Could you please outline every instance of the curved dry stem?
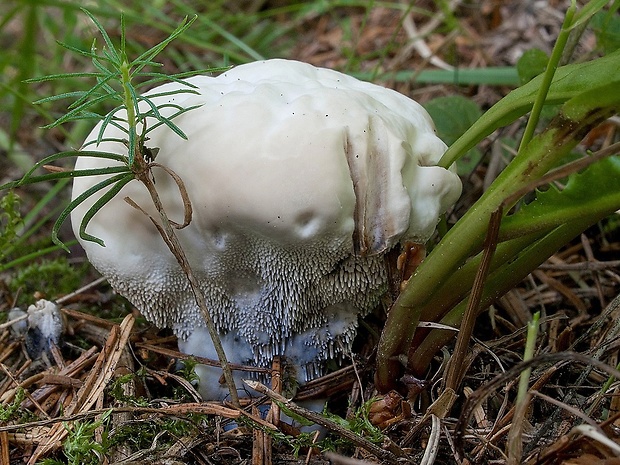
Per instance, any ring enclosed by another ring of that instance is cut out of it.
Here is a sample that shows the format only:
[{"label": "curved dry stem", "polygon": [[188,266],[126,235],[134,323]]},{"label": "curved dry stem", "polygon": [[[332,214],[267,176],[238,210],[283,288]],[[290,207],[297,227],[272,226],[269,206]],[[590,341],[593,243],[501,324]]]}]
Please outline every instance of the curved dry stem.
[{"label": "curved dry stem", "polygon": [[182,229],[188,226],[191,222],[193,211],[191,202],[187,190],[183,181],[174,171],[167,167],[158,163],[153,162],[149,164],[149,168],[158,167],[165,171],[176,183],[183,202],[184,210],[184,216],[183,223],[180,224],[170,220],[171,225],[176,229]]}]

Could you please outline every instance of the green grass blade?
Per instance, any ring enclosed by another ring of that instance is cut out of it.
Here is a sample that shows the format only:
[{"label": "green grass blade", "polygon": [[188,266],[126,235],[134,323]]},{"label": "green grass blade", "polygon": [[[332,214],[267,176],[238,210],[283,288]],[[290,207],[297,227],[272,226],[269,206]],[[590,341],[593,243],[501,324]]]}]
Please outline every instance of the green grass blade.
[{"label": "green grass blade", "polygon": [[481,68],[467,69],[459,68],[452,70],[401,71],[394,73],[385,73],[376,75],[370,72],[362,73],[353,73],[351,74],[359,79],[368,81],[377,80],[392,80],[396,82],[413,82],[421,84],[436,84],[471,85],[484,85],[507,86],[516,87],[520,84],[518,73],[515,67],[490,67],[486,68]]},{"label": "green grass blade", "polygon": [[74,245],[78,243],[75,239],[68,242],[62,246],[56,245],[41,249],[36,251],[19,257],[9,262],[4,264],[0,264],[0,272],[4,272],[10,269],[24,264],[34,260],[40,257],[43,257],[51,253],[56,252],[62,250],[66,251],[68,246]]}]

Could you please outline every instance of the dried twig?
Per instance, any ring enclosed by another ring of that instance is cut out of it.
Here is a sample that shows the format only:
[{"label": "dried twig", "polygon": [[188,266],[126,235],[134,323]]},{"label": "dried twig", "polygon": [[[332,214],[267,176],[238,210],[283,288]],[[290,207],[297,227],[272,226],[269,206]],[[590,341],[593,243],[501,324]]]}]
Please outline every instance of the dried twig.
[{"label": "dried twig", "polygon": [[389,447],[384,448],[377,445],[330,420],[318,413],[311,411],[299,406],[290,400],[268,388],[260,382],[248,380],[244,380],[245,384],[256,391],[269,397],[271,400],[279,403],[295,414],[305,418],[347,439],[356,446],[368,451],[384,461],[388,463],[395,463],[398,457],[404,457],[406,454],[397,446],[393,443],[389,444]]},{"label": "dried twig", "polygon": [[[206,301],[199,283],[190,265],[186,254],[179,241],[174,229],[181,229],[187,226],[191,221],[192,211],[191,203],[186,189],[182,180],[176,173],[160,164],[146,161],[138,149],[136,160],[135,176],[147,189],[154,205],[160,217],[160,221],[158,221],[128,197],[123,198],[126,202],[146,215],[157,229],[165,243],[177,260],[189,283],[196,302],[199,308],[219,359],[233,405],[240,407],[239,399],[233,376],[217,330],[207,306]],[[168,218],[156,188],[153,180],[152,167],[160,167],[174,180],[178,187],[183,202],[184,210],[183,224],[176,223]]]},{"label": "dried twig", "polygon": [[[182,353],[177,350],[158,346],[150,343],[143,342],[139,342],[135,344],[136,347],[145,349],[152,352],[164,355],[181,360],[187,360],[192,359],[201,364],[212,366],[221,367],[220,361],[194,355],[190,355]],[[240,371],[258,373],[268,374],[271,369],[266,368],[235,364],[229,362],[228,366],[235,371]]]}]

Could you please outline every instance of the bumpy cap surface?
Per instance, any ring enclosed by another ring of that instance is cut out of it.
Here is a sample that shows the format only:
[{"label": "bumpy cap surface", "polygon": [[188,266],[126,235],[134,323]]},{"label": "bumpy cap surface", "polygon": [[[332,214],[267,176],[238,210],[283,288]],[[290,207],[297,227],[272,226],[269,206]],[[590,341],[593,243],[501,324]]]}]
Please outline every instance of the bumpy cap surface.
[{"label": "bumpy cap surface", "polygon": [[[184,180],[195,211],[190,226],[177,233],[200,280],[216,324],[239,355],[230,354],[233,361],[267,364],[272,355],[285,352],[312,371],[324,361],[349,349],[359,316],[369,312],[385,291],[387,279],[383,254],[404,240],[425,241],[433,232],[439,217],[460,196],[461,184],[455,172],[434,166],[446,148],[436,136],[429,116],[419,104],[392,90],[358,80],[338,72],[298,62],[278,59],[238,66],[216,77],[200,76],[187,80],[197,87],[198,95],[168,93],[182,87],[177,83],[165,84],[149,92],[154,103],[171,112],[165,105],[200,106],[173,120],[189,136],[186,142],[162,126],[149,133],[148,148],[160,148],[157,161],[175,171]],[[154,324],[172,327],[183,340],[203,323],[181,270],[150,222],[122,200],[126,196],[153,212],[145,187],[133,181],[94,217],[87,232],[104,240],[106,247],[83,241],[90,260],[120,293],[128,297]],[[176,186],[167,175],[156,171],[156,186],[172,220],[182,217],[182,205]],[[102,179],[78,177],[74,183],[73,198]],[[75,168],[83,169],[110,165],[109,161],[82,157]],[[199,355],[208,354],[203,337],[182,347]],[[96,149],[126,154],[122,142],[101,142]],[[94,198],[72,214],[75,233],[84,214]],[[123,139],[124,134],[110,125],[103,137]],[[96,127],[86,141],[95,139],[100,127]]]}]

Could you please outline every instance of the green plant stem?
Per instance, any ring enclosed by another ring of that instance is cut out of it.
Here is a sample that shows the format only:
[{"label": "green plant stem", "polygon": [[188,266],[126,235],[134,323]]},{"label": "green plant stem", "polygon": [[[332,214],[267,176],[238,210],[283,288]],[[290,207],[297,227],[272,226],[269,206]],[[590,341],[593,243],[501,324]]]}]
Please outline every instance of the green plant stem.
[{"label": "green plant stem", "polygon": [[[478,254],[470,259],[450,276],[442,286],[438,288],[434,298],[429,303],[420,309],[421,319],[425,321],[438,321],[453,307],[466,297],[472,288],[475,274],[480,265],[482,254]],[[551,229],[532,234],[526,234],[520,237],[499,244],[488,269],[491,274],[495,272],[529,245],[544,237]]]},{"label": "green plant stem", "polygon": [[[597,164],[584,173],[574,176],[561,193],[553,194],[553,186],[550,192],[540,194],[534,202],[514,214],[504,218],[499,233],[500,245],[490,266],[491,273],[510,260],[531,244],[539,240],[559,226],[581,219],[584,215],[593,218],[601,218],[617,210],[620,206],[620,192],[617,188],[617,177],[620,173],[620,159],[604,158],[619,152],[620,144],[615,144],[590,156],[564,166],[571,167],[573,171],[561,170],[553,171],[566,177],[577,169],[582,169],[594,160]],[[421,319],[425,321],[438,321],[451,308],[466,296],[473,285],[473,277],[480,261],[480,255],[470,259],[450,276],[437,290],[430,304],[420,308]],[[596,196],[589,195],[587,191],[592,182],[599,182]],[[547,199],[551,195],[553,200]]]},{"label": "green plant stem", "polygon": [[566,13],[565,18],[545,71],[542,77],[542,81],[538,92],[529,118],[520,143],[518,151],[524,149],[531,140],[538,124],[543,107],[545,104],[550,87],[559,64],[566,44],[568,40],[572,23],[576,10],[576,6],[574,0]]},{"label": "green plant stem", "polygon": [[[517,465],[521,463],[523,450],[522,436],[524,423],[530,396],[528,392],[531,372],[531,368],[526,368],[520,373],[519,383],[515,405],[515,412],[510,430],[508,436],[507,447],[508,465]],[[532,320],[528,324],[526,343],[523,359],[524,362],[531,360],[534,356],[538,332],[538,328],[540,313],[536,312],[533,316]]]},{"label": "green plant stem", "polygon": [[131,87],[130,67],[126,60],[124,60],[120,67],[121,75],[121,80],[123,88],[124,106],[127,112],[128,134],[129,162],[129,166],[132,167],[134,163],[136,155],[140,148],[138,146],[136,126],[136,111],[135,106],[138,102],[134,102]]},{"label": "green plant stem", "polygon": [[[473,277],[481,259],[481,253],[479,255],[469,260],[464,266],[454,273],[438,291],[435,298],[420,309],[422,321],[439,321],[443,324],[456,328],[460,326],[462,316],[461,312],[465,307],[465,300],[473,284]],[[417,376],[424,376],[426,368],[436,352],[454,337],[454,332],[445,330],[423,331],[417,330],[410,349],[408,369]],[[496,275],[506,263],[518,256],[532,244],[547,235],[538,233],[539,235],[527,235],[498,245],[491,264],[489,276],[485,284],[486,288],[482,296],[479,309],[485,308],[488,303],[489,289],[504,281],[498,281]]]}]

